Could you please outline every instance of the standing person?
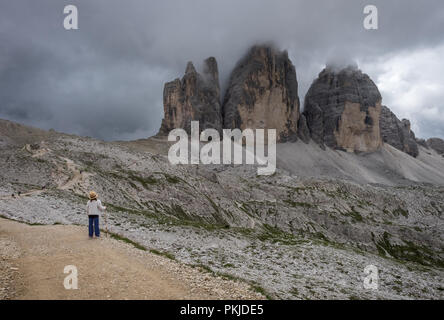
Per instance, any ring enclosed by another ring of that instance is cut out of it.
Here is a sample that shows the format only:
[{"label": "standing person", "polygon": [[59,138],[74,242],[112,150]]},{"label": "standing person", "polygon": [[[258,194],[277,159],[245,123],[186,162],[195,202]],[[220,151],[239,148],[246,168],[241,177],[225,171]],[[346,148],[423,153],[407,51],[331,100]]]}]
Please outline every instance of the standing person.
[{"label": "standing person", "polygon": [[89,195],[89,200],[86,207],[87,214],[89,218],[89,237],[92,238],[94,233],[96,237],[100,237],[99,218],[101,216],[101,212],[105,211],[106,207],[101,205],[103,204],[101,202],[98,198],[97,192],[91,191]]}]

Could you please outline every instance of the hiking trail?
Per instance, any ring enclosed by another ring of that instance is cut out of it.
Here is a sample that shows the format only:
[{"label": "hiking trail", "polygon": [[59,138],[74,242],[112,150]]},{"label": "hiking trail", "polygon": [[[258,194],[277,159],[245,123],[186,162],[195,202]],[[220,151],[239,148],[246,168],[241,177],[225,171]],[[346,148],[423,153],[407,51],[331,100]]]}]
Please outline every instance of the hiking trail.
[{"label": "hiking trail", "polygon": [[[129,244],[110,238],[88,239],[86,227],[67,225],[32,226],[10,220],[0,218],[0,299],[203,299],[259,299],[263,296],[252,291],[248,284],[224,279],[158,255],[135,248]],[[67,290],[64,286],[64,278],[69,275],[63,273],[66,265],[75,265],[78,271],[78,290]]]}]

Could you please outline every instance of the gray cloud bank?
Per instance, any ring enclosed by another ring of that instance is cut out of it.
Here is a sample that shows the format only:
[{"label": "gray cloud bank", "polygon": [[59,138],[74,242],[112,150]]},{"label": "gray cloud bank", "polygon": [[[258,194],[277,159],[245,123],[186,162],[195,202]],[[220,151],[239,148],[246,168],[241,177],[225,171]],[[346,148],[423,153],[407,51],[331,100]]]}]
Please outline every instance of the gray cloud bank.
[{"label": "gray cloud bank", "polygon": [[[424,137],[437,136],[444,137],[444,62],[439,58],[444,51],[444,3],[440,0],[377,0],[367,1],[353,0],[317,1],[277,0],[164,0],[160,1],[114,0],[73,0],[69,1],[51,0],[3,0],[0,7],[0,117],[44,128],[91,136],[107,140],[144,138],[157,133],[163,114],[162,95],[164,83],[182,75],[187,61],[192,60],[197,64],[208,56],[215,56],[219,63],[223,88],[232,69],[248,47],[256,43],[272,41],[281,49],[287,49],[297,70],[301,98],[327,61],[339,64],[355,62],[380,85],[384,101],[400,118],[409,116],[418,135]],[[379,12],[379,30],[369,32],[363,28],[363,7],[368,4],[377,5]],[[63,28],[63,7],[68,4],[75,4],[79,10],[79,30],[67,31]]]}]

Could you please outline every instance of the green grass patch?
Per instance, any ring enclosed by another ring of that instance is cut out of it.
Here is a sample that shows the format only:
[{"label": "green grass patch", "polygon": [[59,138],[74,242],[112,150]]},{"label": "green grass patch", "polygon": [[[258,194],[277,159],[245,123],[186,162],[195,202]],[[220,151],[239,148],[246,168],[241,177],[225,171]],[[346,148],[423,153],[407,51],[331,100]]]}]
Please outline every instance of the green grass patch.
[{"label": "green grass patch", "polygon": [[167,182],[172,184],[176,184],[181,182],[181,179],[175,176],[169,175],[170,174],[163,173],[164,176]]},{"label": "green grass patch", "polygon": [[273,243],[278,243],[286,245],[296,245],[307,242],[307,240],[303,239],[296,238],[293,234],[286,232],[285,232],[278,228],[267,224],[264,224],[262,233],[261,233],[256,237],[261,241],[269,241]]},{"label": "green grass patch", "polygon": [[409,214],[408,210],[405,210],[400,207],[399,207],[393,211],[393,215],[397,216],[401,215],[405,217],[406,218],[407,218]]},{"label": "green grass patch", "polygon": [[132,173],[130,173],[129,177],[131,180],[139,182],[145,189],[150,189],[150,186],[158,183],[158,180],[152,176],[145,177],[137,176]]},{"label": "green grass patch", "polygon": [[292,200],[288,199],[287,199],[283,201],[292,207],[312,208],[313,208],[317,207],[316,206],[312,204],[304,202],[296,202]]},{"label": "green grass patch", "polygon": [[196,265],[191,265],[191,267],[200,269],[201,271],[209,273],[213,275],[215,275],[215,272],[209,267],[203,264],[194,264]]},{"label": "green grass patch", "polygon": [[364,219],[363,219],[362,215],[358,212],[356,211],[354,207],[351,208],[352,210],[345,214],[347,215],[351,217],[352,217],[352,219],[356,222],[363,222]]},{"label": "green grass patch", "polygon": [[9,220],[16,221],[4,215],[0,214],[0,218],[6,219]]},{"label": "green grass patch", "polygon": [[382,256],[386,256],[385,252],[391,256],[399,261],[408,261],[416,263],[425,266],[437,266],[444,269],[444,261],[436,257],[440,257],[430,249],[424,246],[421,246],[409,241],[403,240],[404,245],[398,245],[390,243],[390,234],[384,232],[383,236],[377,241],[375,243],[377,247],[378,251]]},{"label": "green grass patch", "polygon": [[113,233],[109,233],[112,238],[116,240],[124,242],[133,246],[138,249],[145,251],[147,251],[147,249],[143,246],[139,244],[138,243],[131,240],[118,234]]},{"label": "green grass patch", "polygon": [[273,300],[272,296],[262,287],[256,284],[255,284],[251,286],[254,291],[261,294],[267,298],[265,299],[272,300]]},{"label": "green grass patch", "polygon": [[159,251],[155,249],[150,249],[149,252],[159,256],[162,256],[167,258],[171,260],[176,260],[176,259],[174,255],[168,252],[164,251]]},{"label": "green grass patch", "polygon": [[235,268],[235,265],[230,263],[227,263],[222,266],[225,268]]},{"label": "green grass patch", "polygon": [[290,290],[290,294],[291,294],[295,297],[299,297],[299,290],[295,287],[294,287]]}]

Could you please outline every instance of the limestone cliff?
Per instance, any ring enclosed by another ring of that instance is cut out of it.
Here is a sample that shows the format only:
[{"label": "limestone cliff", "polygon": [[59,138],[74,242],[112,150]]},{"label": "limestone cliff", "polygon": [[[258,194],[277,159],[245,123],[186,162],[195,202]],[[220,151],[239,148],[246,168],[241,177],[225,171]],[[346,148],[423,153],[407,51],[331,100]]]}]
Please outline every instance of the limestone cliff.
[{"label": "limestone cliff", "polygon": [[283,142],[296,139],[298,126],[299,110],[298,86],[295,68],[289,59],[287,52],[281,52],[271,47],[265,46],[253,46],[248,53],[237,65],[231,74],[227,91],[223,104],[224,128],[230,129],[239,128],[243,130],[247,128],[253,128],[276,129],[278,142]]},{"label": "limestone cliff", "polygon": [[431,138],[427,140],[427,144],[430,148],[434,150],[439,154],[440,154],[444,155],[444,140],[443,140],[439,138]]},{"label": "limestone cliff", "polygon": [[345,150],[351,152],[372,152],[381,147],[382,143],[379,126],[382,99],[377,87],[370,78],[355,67],[351,66],[337,71],[332,67],[328,67],[321,72],[310,88],[305,98],[305,106],[304,113],[312,139],[322,146],[326,145],[332,148]]},{"label": "limestone cliff", "polygon": [[164,116],[161,127],[159,131],[159,135],[166,135],[172,130],[178,128],[184,128],[189,134],[191,126],[191,121],[199,121],[200,131],[211,127],[221,132],[222,126],[222,119],[220,99],[220,90],[218,69],[216,59],[211,57],[204,61],[204,69],[202,74],[198,73],[191,62],[188,63],[184,77],[165,84],[163,96],[164,110]]},{"label": "limestone cliff", "polygon": [[307,121],[304,114],[300,114],[298,124],[298,136],[305,144],[309,143],[310,139],[310,132],[307,123]]},{"label": "limestone cliff", "polygon": [[400,150],[414,157],[417,157],[419,153],[417,142],[414,134],[411,128],[410,121],[406,119],[399,120],[393,112],[386,106],[382,106],[382,109],[380,119],[380,129],[381,135],[383,142],[387,143]]}]

